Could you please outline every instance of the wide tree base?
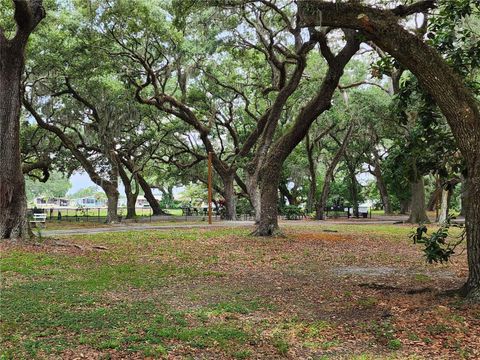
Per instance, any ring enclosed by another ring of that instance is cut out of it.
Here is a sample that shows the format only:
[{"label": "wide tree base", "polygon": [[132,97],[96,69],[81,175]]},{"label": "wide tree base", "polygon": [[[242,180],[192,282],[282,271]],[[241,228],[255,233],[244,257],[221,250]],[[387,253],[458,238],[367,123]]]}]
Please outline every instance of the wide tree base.
[{"label": "wide tree base", "polygon": [[466,284],[461,288],[459,290],[459,294],[463,297],[469,302],[476,303],[480,303],[480,286],[478,286],[474,287],[468,284]]},{"label": "wide tree base", "polygon": [[9,226],[0,226],[0,236],[1,240],[6,240],[6,239],[18,241],[28,241],[35,236],[34,235],[27,221],[21,220],[14,224],[9,224]]},{"label": "wide tree base", "polygon": [[250,236],[269,237],[283,237],[285,236],[278,226],[272,225],[266,226],[262,226],[258,225],[256,229],[252,232],[251,231]]},{"label": "wide tree base", "polygon": [[414,217],[410,216],[405,222],[405,223],[414,224],[430,224],[431,222],[429,218],[427,217],[422,217],[424,216],[418,217]]},{"label": "wide tree base", "polygon": [[103,223],[105,224],[110,225],[120,224],[122,222],[118,219],[115,219],[111,220],[107,220]]}]

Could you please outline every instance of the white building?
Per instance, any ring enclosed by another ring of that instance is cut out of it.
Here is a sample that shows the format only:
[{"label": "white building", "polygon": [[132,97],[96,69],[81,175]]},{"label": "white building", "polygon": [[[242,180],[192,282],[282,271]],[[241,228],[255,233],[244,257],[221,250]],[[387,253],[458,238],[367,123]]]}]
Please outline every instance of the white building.
[{"label": "white building", "polygon": [[70,206],[70,199],[51,197],[36,197],[33,201],[35,207],[39,208],[66,207]]},{"label": "white building", "polygon": [[87,207],[96,207],[94,208],[101,207],[105,207],[107,202],[103,199],[99,199],[93,196],[88,196],[90,197],[85,197],[71,200],[70,204],[72,205],[70,206]]}]

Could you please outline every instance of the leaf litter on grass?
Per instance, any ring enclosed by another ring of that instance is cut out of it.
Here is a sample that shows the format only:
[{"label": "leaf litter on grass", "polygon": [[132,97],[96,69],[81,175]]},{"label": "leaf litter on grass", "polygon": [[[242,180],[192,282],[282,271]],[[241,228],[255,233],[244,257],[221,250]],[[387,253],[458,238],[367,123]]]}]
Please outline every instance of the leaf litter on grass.
[{"label": "leaf litter on grass", "polygon": [[[352,227],[335,226],[336,233],[329,233],[310,225],[309,229],[289,228],[283,238],[265,239],[248,236],[249,229],[187,229],[157,232],[101,234],[71,237],[67,242],[82,245],[84,249],[1,244],[3,269],[2,278],[2,297],[24,315],[19,316],[2,303],[2,329],[5,357],[78,358],[81,353],[86,357],[133,358],[289,358],[293,359],[314,358],[348,359],[361,358],[480,358],[480,308],[476,305],[466,305],[461,299],[444,295],[444,291],[460,286],[464,280],[466,264],[464,254],[448,266],[428,267],[424,264],[420,250],[410,244],[403,234],[405,227],[398,229],[392,226],[361,227],[356,235]],[[88,250],[93,243],[108,246],[108,253]],[[33,290],[48,291],[48,298],[30,296]]]}]

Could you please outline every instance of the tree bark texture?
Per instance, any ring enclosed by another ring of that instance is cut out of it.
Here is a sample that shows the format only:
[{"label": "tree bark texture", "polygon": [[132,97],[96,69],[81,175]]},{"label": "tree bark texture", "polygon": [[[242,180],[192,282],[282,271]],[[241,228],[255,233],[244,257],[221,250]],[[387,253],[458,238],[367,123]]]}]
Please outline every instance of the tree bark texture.
[{"label": "tree bark texture", "polygon": [[465,202],[465,200],[464,193],[461,194],[460,207],[461,205],[459,216],[464,217],[465,217],[466,213],[466,210],[464,206]]},{"label": "tree bark texture", "polygon": [[312,213],[314,209],[314,203],[316,195],[317,189],[317,185],[316,181],[317,181],[316,173],[317,169],[315,160],[313,156],[313,146],[311,146],[310,141],[308,134],[307,133],[306,142],[306,146],[308,162],[309,166],[310,182],[309,190],[307,198],[307,202],[306,207],[307,213]]},{"label": "tree bark texture", "polygon": [[276,234],[279,230],[278,223],[278,187],[280,175],[280,171],[275,168],[270,171],[265,171],[262,175],[260,186],[261,202],[261,207],[260,211],[261,215],[257,230],[256,231],[258,236],[271,236]]},{"label": "tree bark texture", "polygon": [[405,199],[400,201],[400,214],[404,215],[408,214],[410,210],[410,206],[411,200],[409,199]]},{"label": "tree bark texture", "polygon": [[158,201],[155,197],[150,186],[146,180],[141,174],[137,174],[137,176],[138,182],[144,193],[144,196],[147,201],[152,209],[152,215],[156,216],[161,215],[166,215],[166,213],[162,210],[160,205]]},{"label": "tree bark texture", "polygon": [[411,192],[410,204],[411,210],[410,215],[407,221],[409,223],[430,223],[429,219],[426,213],[425,198],[425,189],[423,176],[418,172],[417,164],[415,158],[412,163],[412,173],[413,173],[411,181],[410,180]]},{"label": "tree bark texture", "polygon": [[107,216],[106,223],[119,223],[118,208],[119,193],[117,188],[112,186],[112,187],[109,186],[104,188],[107,198]]},{"label": "tree bark texture", "polygon": [[451,193],[451,191],[447,189],[442,189],[441,196],[441,203],[439,215],[438,219],[438,223],[442,224],[445,223],[448,217],[449,209],[449,205]]},{"label": "tree bark texture", "polygon": [[352,199],[353,213],[354,217],[359,217],[359,205],[358,196],[359,198],[358,191],[358,183],[356,177],[356,175],[354,169],[350,169],[349,171],[350,175],[350,191]]},{"label": "tree bark texture", "polygon": [[467,256],[469,271],[469,275],[466,283],[462,289],[463,294],[469,297],[476,302],[480,301],[480,221],[476,221],[480,218],[480,164],[474,171],[470,171],[466,180],[465,185],[468,196],[466,199],[465,209],[467,236]]},{"label": "tree bark texture", "polygon": [[20,150],[20,123],[21,101],[21,78],[23,74],[25,62],[25,50],[29,36],[36,26],[44,18],[45,14],[41,0],[14,1],[15,9],[14,18],[17,25],[17,31],[13,39],[6,39],[4,32],[0,27],[0,171],[0,239],[20,239],[27,240],[30,236],[27,214],[27,206],[25,190],[25,184],[22,169]]},{"label": "tree bark texture", "polygon": [[261,198],[259,185],[257,179],[257,174],[251,174],[247,172],[246,180],[249,197],[251,203],[255,213],[255,224],[259,224],[260,220],[261,208]]},{"label": "tree bark texture", "polygon": [[226,220],[236,220],[236,203],[235,186],[234,188],[235,180],[235,172],[230,172],[222,177],[223,184],[224,190],[223,194],[225,202],[225,212]]},{"label": "tree bark texture", "polygon": [[20,84],[24,66],[24,44],[13,43],[0,41],[0,157],[1,161],[0,182],[0,235],[2,239],[10,238],[15,239],[28,238],[28,223],[26,215],[27,207],[23,174],[21,164],[20,141],[20,121],[21,101]]},{"label": "tree bark texture", "polygon": [[461,201],[460,207],[461,205],[460,215],[465,217],[466,213],[466,204],[468,196],[466,186],[465,184],[466,180],[464,176],[462,174],[461,179],[461,198],[460,203]]},{"label": "tree bark texture", "polygon": [[[139,193],[139,188],[138,183],[136,180],[136,176],[129,177],[122,165],[119,164],[119,174],[123,184],[127,201],[127,210],[126,219],[132,219],[136,218],[136,203]],[[132,182],[134,183],[135,190],[133,189]]]},{"label": "tree bark texture", "polygon": [[423,177],[421,177],[415,181],[411,181],[411,209],[409,219],[406,221],[409,223],[428,223],[430,222],[426,213],[425,208],[425,192],[424,181]]},{"label": "tree bark texture", "polygon": [[136,202],[138,197],[138,193],[133,192],[129,192],[128,195],[126,192],[127,204],[127,213],[125,218],[128,219],[135,219],[137,215],[136,212]]},{"label": "tree bark texture", "polygon": [[376,182],[377,188],[379,191],[385,215],[391,215],[393,212],[390,203],[390,201],[386,184],[383,179],[381,173],[376,176]]},{"label": "tree bark texture", "polygon": [[437,205],[440,200],[442,192],[442,190],[441,186],[440,186],[436,188],[431,194],[427,204],[427,210],[429,211],[433,211],[435,210]]}]

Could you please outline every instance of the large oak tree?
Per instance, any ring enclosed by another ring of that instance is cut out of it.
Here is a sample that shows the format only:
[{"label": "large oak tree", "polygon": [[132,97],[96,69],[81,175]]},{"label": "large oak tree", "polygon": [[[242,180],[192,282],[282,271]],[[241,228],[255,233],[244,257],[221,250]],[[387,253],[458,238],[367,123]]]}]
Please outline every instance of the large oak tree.
[{"label": "large oak tree", "polygon": [[422,87],[432,96],[446,118],[467,165],[467,176],[465,185],[468,196],[466,207],[466,219],[469,277],[462,290],[467,295],[480,300],[480,200],[480,121],[480,106],[472,91],[465,84],[461,77],[442,57],[437,51],[423,40],[407,30],[399,23],[400,17],[434,7],[437,1],[429,0],[415,3],[409,6],[403,6],[390,10],[383,10],[363,5],[350,3],[334,3],[319,1],[302,1],[303,26],[319,25],[337,27],[347,27],[361,31],[366,38],[394,57],[417,77]]},{"label": "large oak tree", "polygon": [[14,18],[16,25],[15,34],[10,39],[8,29],[0,28],[0,160],[0,239],[28,238],[29,236],[26,214],[26,198],[24,181],[21,162],[20,141],[21,86],[21,78],[23,74],[25,63],[25,53],[28,40],[31,33],[45,16],[45,11],[42,5],[42,0],[14,0]]}]

